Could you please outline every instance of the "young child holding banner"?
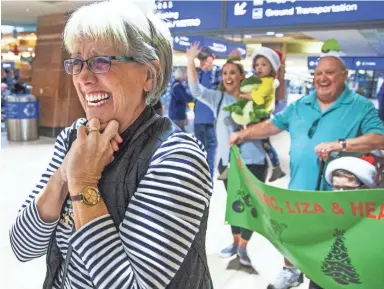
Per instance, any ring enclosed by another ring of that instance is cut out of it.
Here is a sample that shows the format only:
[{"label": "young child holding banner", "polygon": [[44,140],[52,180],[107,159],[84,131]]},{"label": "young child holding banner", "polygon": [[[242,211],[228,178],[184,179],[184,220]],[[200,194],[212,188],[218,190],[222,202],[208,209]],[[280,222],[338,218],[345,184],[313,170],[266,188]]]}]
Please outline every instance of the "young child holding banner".
[{"label": "young child holding banner", "polygon": [[376,183],[377,171],[375,165],[375,158],[372,156],[365,156],[361,157],[342,157],[334,160],[330,162],[326,169],[325,178],[327,182],[331,185],[334,191],[354,190],[364,188],[372,188],[376,187]]},{"label": "young child holding banner", "polygon": [[[372,156],[364,156],[362,157],[344,157],[338,158],[330,162],[326,168],[325,177],[326,181],[331,185],[334,191],[356,190],[366,188],[372,188],[376,187],[377,170],[375,164],[375,158]],[[312,281],[311,281],[308,289],[323,289],[318,285]]]}]

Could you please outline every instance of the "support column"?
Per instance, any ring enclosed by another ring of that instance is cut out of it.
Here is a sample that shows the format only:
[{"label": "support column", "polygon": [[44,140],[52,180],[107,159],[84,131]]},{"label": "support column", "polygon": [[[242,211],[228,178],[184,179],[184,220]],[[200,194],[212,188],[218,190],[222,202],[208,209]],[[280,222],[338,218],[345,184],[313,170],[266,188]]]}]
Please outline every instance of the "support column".
[{"label": "support column", "polygon": [[35,57],[33,61],[32,84],[32,94],[36,96],[40,102],[40,135],[44,136],[55,137],[60,133],[62,129],[72,124],[77,118],[84,117],[85,115],[72,82],[72,77],[66,74],[63,67],[63,60],[69,56],[63,47],[62,36],[67,14],[54,14],[39,17],[37,25],[37,39],[35,53]]}]

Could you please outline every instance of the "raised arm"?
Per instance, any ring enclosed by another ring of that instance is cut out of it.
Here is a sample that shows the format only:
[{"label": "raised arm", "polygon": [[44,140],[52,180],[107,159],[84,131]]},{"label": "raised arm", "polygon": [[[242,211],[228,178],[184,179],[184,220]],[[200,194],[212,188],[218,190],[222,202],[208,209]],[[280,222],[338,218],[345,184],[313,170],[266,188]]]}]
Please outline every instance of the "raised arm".
[{"label": "raised arm", "polygon": [[206,104],[216,114],[217,107],[220,101],[221,95],[222,93],[219,91],[205,88],[200,84],[198,79],[194,61],[200,51],[198,48],[199,43],[194,43],[187,51],[187,67],[188,83],[190,91],[193,97]]}]

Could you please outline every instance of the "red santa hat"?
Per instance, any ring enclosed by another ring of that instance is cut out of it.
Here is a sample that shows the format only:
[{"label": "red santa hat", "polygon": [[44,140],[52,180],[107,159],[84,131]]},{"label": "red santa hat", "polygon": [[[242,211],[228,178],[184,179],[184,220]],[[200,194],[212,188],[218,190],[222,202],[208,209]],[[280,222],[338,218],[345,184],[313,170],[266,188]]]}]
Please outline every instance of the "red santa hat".
[{"label": "red santa hat", "polygon": [[377,174],[377,171],[375,165],[375,159],[371,156],[364,156],[360,157],[342,157],[334,160],[329,163],[326,170],[325,177],[327,182],[332,186],[332,175],[334,171],[339,170],[344,170],[349,172],[353,174],[364,184],[370,187],[374,187],[375,183],[375,179]]}]

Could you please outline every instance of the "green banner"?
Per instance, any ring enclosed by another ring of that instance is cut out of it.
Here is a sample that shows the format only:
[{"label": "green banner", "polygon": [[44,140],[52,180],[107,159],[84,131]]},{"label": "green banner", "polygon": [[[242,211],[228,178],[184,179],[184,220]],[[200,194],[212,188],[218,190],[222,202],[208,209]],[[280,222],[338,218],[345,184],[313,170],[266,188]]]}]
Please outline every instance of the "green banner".
[{"label": "green banner", "polygon": [[306,274],[306,276],[325,289],[377,289],[384,288],[384,190],[361,190],[337,192],[303,191],[298,191],[283,189],[266,185],[258,180],[247,168],[240,155],[238,147],[234,146],[231,150],[231,156],[229,172],[226,217],[227,223],[252,230],[259,233],[265,237],[289,260]]}]

